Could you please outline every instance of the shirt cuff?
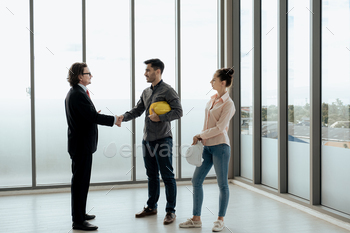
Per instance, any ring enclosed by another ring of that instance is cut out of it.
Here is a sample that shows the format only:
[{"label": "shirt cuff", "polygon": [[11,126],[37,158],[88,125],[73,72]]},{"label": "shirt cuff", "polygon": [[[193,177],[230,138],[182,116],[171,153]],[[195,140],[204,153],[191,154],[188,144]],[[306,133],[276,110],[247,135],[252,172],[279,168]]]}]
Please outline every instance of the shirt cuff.
[{"label": "shirt cuff", "polygon": [[163,122],[167,121],[167,120],[165,116],[165,114],[161,114],[163,115],[158,115],[161,122]]}]

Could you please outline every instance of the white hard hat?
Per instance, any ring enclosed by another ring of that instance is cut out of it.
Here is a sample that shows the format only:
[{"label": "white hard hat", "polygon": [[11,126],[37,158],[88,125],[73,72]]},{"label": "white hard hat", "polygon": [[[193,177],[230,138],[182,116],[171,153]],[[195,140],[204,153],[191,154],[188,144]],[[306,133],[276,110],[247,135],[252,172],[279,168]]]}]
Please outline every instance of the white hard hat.
[{"label": "white hard hat", "polygon": [[187,150],[185,155],[186,159],[187,160],[189,164],[194,165],[198,167],[200,167],[202,164],[203,159],[202,158],[203,149],[203,145],[199,140],[196,145],[191,145]]}]

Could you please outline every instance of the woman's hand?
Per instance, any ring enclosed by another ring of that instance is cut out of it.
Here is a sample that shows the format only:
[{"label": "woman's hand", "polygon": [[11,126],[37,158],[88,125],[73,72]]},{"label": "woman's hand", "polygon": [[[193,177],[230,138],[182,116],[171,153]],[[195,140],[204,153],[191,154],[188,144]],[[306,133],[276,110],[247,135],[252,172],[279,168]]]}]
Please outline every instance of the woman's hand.
[{"label": "woman's hand", "polygon": [[201,136],[200,135],[196,135],[193,137],[193,141],[192,145],[196,145],[198,141],[201,141],[203,139],[199,137]]}]

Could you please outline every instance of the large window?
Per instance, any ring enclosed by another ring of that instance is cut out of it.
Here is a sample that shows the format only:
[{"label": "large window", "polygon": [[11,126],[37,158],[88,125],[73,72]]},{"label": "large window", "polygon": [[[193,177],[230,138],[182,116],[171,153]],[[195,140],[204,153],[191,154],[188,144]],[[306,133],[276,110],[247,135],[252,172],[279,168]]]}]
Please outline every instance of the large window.
[{"label": "large window", "polygon": [[310,9],[310,1],[304,1],[290,0],[288,3],[288,88],[288,175],[288,192],[309,200],[310,192],[310,105],[310,61],[310,14],[313,14],[307,9]]},{"label": "large window", "polygon": [[[181,120],[182,126],[182,132],[181,136],[182,144],[182,154],[184,155],[187,148],[192,144],[193,136],[200,133],[203,129],[206,103],[210,100],[210,97],[216,93],[211,87],[210,82],[217,68],[217,2],[212,0],[192,0],[190,1],[181,1],[181,81],[183,116]],[[187,163],[185,157],[182,157],[182,177],[192,177],[195,167]],[[214,168],[212,168],[208,175],[215,174]]]},{"label": "large window", "polygon": [[0,127],[0,187],[23,186],[29,186],[32,184],[31,173],[31,129],[30,86],[30,50],[29,41],[30,37],[29,14],[29,6],[28,1],[8,1],[0,3],[0,20],[1,40],[0,46],[1,56],[0,56],[2,88],[0,92],[0,106],[1,110]]},{"label": "large window", "polygon": [[75,62],[82,61],[82,26],[81,1],[77,0],[65,0],[52,2],[43,0],[37,0],[33,2],[35,15],[34,19],[35,51],[35,103],[36,125],[36,148],[37,184],[70,183],[71,175],[71,164],[70,157],[67,151],[67,126],[65,113],[64,100],[70,88],[67,77],[69,67]]},{"label": "large window", "polygon": [[[0,106],[6,110],[1,114],[0,181],[0,188],[5,187],[31,186],[33,182],[39,186],[46,186],[71,183],[71,161],[67,149],[67,128],[64,101],[70,88],[67,78],[70,66],[85,59],[93,75],[92,82],[88,87],[96,109],[107,115],[119,115],[131,109],[131,95],[138,101],[143,90],[150,87],[144,76],[145,66],[144,61],[153,58],[159,58],[166,64],[162,79],[176,90],[182,88],[182,102],[184,113],[182,128],[182,145],[181,149],[176,140],[176,121],[170,122],[173,135],[173,162],[174,172],[178,171],[178,166],[183,166],[183,177],[192,177],[194,167],[189,165],[183,157],[183,164],[177,164],[177,158],[191,145],[193,135],[201,132],[203,125],[205,104],[215,92],[211,90],[210,81],[217,68],[217,1],[181,1],[181,9],[177,13],[175,7],[176,1],[146,0],[134,0],[135,12],[130,11],[130,1],[94,0],[86,0],[84,6],[80,0],[64,0],[57,2],[38,0],[31,2],[21,0],[15,3],[7,0],[1,1],[0,26],[3,32],[1,47],[2,54],[1,63],[7,86],[0,94]],[[124,122],[122,128],[99,126],[99,141],[92,169],[92,183],[123,181],[132,181],[132,171],[136,169],[136,180],[143,180],[147,179],[142,156],[142,140],[145,114],[136,120],[136,131],[132,131],[132,122]],[[176,13],[181,15],[180,27],[181,31],[181,87],[176,87],[176,26],[175,17]],[[131,93],[131,67],[135,67],[135,93]],[[106,153],[110,146],[116,146],[117,154]],[[135,31],[131,31],[130,23],[131,15],[135,21]],[[133,167],[132,147],[135,151],[136,166]],[[135,53],[135,62],[131,58],[131,48]],[[31,114],[35,120],[35,129],[31,124]],[[33,15],[30,14],[30,3],[33,3]],[[33,156],[31,145],[36,142]],[[31,61],[31,49],[36,59]],[[136,135],[136,142],[132,141],[132,135]],[[32,32],[29,23],[33,20]],[[32,34],[33,46],[29,43]],[[31,89],[31,79],[35,86]],[[11,126],[16,124],[16,132]],[[32,174],[37,175],[32,182]],[[133,44],[130,35],[135,39]],[[31,171],[33,163],[35,170]],[[213,169],[209,174],[215,174]]]},{"label": "large window", "polygon": [[[350,97],[348,93],[350,86],[350,26],[350,1],[346,0],[334,1],[326,0],[320,1],[303,1],[289,0],[287,12],[279,12],[282,8],[278,0],[262,0],[261,5],[261,17],[255,21],[262,25],[261,32],[261,45],[261,60],[257,55],[253,62],[261,63],[262,76],[261,81],[261,98],[256,100],[261,102],[261,148],[256,148],[260,143],[253,144],[247,140],[251,134],[251,105],[249,101],[254,84],[250,83],[251,78],[249,71],[251,62],[247,55],[249,49],[249,38],[256,38],[260,35],[250,35],[250,11],[257,10],[260,4],[254,6],[248,1],[240,1],[241,7],[241,42],[241,106],[241,177],[251,179],[251,147],[261,152],[261,165],[258,157],[253,170],[256,175],[254,182],[259,182],[260,178],[262,184],[283,192],[286,186],[289,194],[308,200],[312,190],[313,200],[321,199],[322,205],[350,215],[350,202],[347,194],[350,192],[350,172],[347,165],[350,161]],[[283,22],[279,22],[279,17],[287,17],[287,63],[279,67],[282,61],[278,55],[278,49],[284,49],[284,36],[278,37],[278,29]],[[278,136],[278,119],[283,126],[288,121],[288,142],[286,152],[277,146],[284,144]],[[288,118],[279,120],[278,114],[279,110],[278,97],[283,98],[288,94]],[[288,68],[287,74],[288,80],[286,93],[278,91],[279,78],[278,71],[284,67]],[[317,141],[309,139],[311,134],[314,139],[322,140],[321,154],[317,154]],[[310,124],[321,119],[321,124],[310,132]],[[313,116],[310,120],[311,110],[316,110],[321,107],[321,114]],[[318,102],[321,97],[321,106],[309,106],[314,102]],[[314,45],[319,41],[323,42],[321,48]],[[287,183],[283,182],[287,171]],[[318,76],[318,69],[321,69],[321,77]],[[280,174],[281,179],[279,188],[278,178]],[[279,151],[282,156],[280,161],[278,157]],[[320,68],[318,59],[322,59]],[[288,161],[283,160],[286,154]],[[321,31],[321,39],[317,36]],[[313,152],[311,160],[309,152]],[[317,132],[321,128],[321,135]],[[317,183],[321,179],[321,186]],[[312,180],[309,174],[313,173]],[[259,73],[260,69],[253,71]],[[321,22],[318,21],[321,14]],[[317,96],[319,92],[323,96]],[[287,161],[287,167],[283,166]]]},{"label": "large window", "polygon": [[252,168],[253,163],[252,160],[252,150],[253,110],[253,57],[254,53],[253,44],[253,0],[247,1],[241,1],[241,81],[241,118],[241,176],[251,180],[253,175]]},{"label": "large window", "polygon": [[350,172],[348,164],[350,163],[350,97],[349,93],[350,85],[350,33],[348,29],[350,26],[350,2],[346,0],[332,1],[324,0],[322,3],[322,100],[322,191],[322,204],[341,211],[350,214],[350,200],[347,195],[350,191]]},{"label": "large window", "polygon": [[278,0],[262,0],[262,34],[261,38],[262,50],[262,92],[261,96],[262,108],[261,112],[262,130],[261,155],[262,183],[273,188],[278,188],[278,140],[277,121],[278,121],[277,86],[278,81],[277,76],[278,65],[277,58],[277,51],[278,45],[277,41],[278,29],[277,12]]},{"label": "large window", "polygon": [[[87,19],[86,23],[87,31],[87,63],[93,75],[92,82],[88,87],[92,94],[91,97],[97,110],[101,110],[101,113],[108,115],[119,115],[130,109],[130,48],[129,1],[121,1],[117,2],[112,0],[99,1],[95,0],[89,0],[87,3]],[[132,175],[132,155],[131,153],[132,147],[131,121],[129,122],[124,122],[120,128],[116,126],[112,127],[99,126],[99,137],[98,148],[94,155],[94,162],[92,176],[92,182],[99,182],[129,180],[130,182]],[[117,147],[117,154],[110,154],[106,151],[112,145]]]}]

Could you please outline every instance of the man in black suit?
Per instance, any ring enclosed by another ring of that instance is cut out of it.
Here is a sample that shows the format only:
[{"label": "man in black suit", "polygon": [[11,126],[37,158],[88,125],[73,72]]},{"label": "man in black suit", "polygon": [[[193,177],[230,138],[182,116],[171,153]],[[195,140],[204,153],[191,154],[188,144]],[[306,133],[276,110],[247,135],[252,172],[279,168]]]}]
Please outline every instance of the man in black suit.
[{"label": "man in black suit", "polygon": [[68,126],[68,151],[72,160],[71,200],[72,210],[73,229],[88,230],[95,230],[99,227],[93,225],[85,220],[95,219],[95,216],[86,214],[86,203],[90,181],[92,161],[92,154],[97,150],[98,134],[97,125],[113,126],[116,122],[116,117],[104,115],[97,112],[90,98],[90,94],[86,86],[90,84],[92,76],[86,63],[74,63],[69,70],[68,81],[72,87],[68,93],[65,102],[66,115]]}]

